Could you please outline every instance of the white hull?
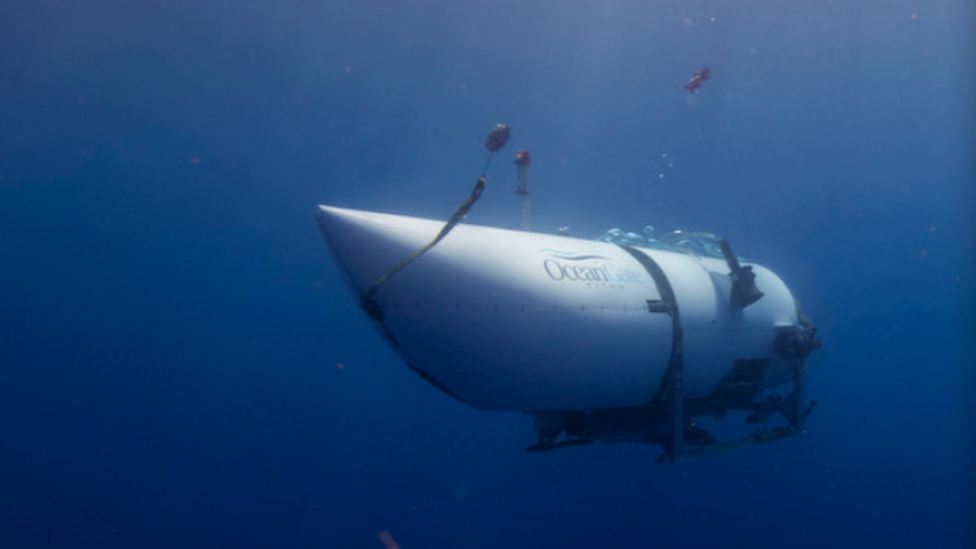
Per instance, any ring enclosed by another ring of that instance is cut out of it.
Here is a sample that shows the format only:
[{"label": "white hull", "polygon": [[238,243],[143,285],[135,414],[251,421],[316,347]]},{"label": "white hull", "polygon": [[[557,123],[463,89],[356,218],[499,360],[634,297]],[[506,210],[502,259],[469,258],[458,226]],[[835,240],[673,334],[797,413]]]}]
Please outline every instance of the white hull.
[{"label": "white hull", "polygon": [[[649,311],[648,302],[661,302],[662,291],[640,254],[659,266],[671,288],[679,311],[685,398],[707,397],[731,371],[736,360],[769,360],[763,374],[765,386],[777,386],[792,379],[789,362],[775,357],[774,347],[778,332],[798,326],[798,314],[791,292],[773,272],[751,263],[764,298],[745,308],[731,308],[729,269],[725,261],[676,252],[642,248],[625,249],[610,243],[461,224],[432,249],[384,282],[371,298],[383,313],[373,321],[406,363],[446,391],[479,409],[537,411],[646,407],[658,393],[674,351],[677,334],[670,314]],[[394,265],[429,242],[444,225],[441,221],[320,206],[316,218],[344,278],[358,298]]]}]

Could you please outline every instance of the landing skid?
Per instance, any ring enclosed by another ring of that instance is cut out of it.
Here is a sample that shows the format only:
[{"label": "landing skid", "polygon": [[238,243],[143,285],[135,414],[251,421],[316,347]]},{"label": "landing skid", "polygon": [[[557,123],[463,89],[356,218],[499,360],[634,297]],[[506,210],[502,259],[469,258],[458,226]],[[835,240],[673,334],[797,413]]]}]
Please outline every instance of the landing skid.
[{"label": "landing skid", "polygon": [[[651,443],[661,447],[664,453],[657,459],[657,463],[675,463],[773,441],[802,433],[805,419],[816,404],[804,402],[803,390],[804,362],[796,361],[793,367],[793,382],[788,394],[776,393],[764,394],[761,377],[752,375],[765,369],[745,360],[706,398],[684,399],[680,375],[669,374],[665,379],[664,388],[648,407],[542,412],[535,412],[537,443],[526,449],[531,452],[547,451],[596,443],[621,442]],[[745,423],[758,426],[750,435],[720,442],[707,430],[696,426],[694,418],[706,416],[721,417],[732,411],[748,411]],[[773,427],[767,425],[775,415],[786,423]]]}]

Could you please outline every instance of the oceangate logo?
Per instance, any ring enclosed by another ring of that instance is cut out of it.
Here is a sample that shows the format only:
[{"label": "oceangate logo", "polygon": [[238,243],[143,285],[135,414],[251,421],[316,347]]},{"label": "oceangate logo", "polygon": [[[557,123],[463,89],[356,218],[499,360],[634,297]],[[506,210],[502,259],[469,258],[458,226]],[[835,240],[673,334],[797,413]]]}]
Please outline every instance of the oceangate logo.
[{"label": "oceangate logo", "polygon": [[549,278],[556,281],[621,284],[639,284],[644,282],[644,277],[642,273],[636,270],[618,266],[608,257],[596,254],[587,254],[549,249],[541,249],[540,253],[549,257],[543,261],[544,269]]}]

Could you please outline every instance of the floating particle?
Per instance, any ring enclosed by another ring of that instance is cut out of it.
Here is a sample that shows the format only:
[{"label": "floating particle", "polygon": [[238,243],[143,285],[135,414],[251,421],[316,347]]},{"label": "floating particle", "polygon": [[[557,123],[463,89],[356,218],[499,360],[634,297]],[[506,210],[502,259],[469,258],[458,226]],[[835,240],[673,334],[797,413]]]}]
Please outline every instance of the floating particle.
[{"label": "floating particle", "polygon": [[383,530],[383,531],[378,532],[378,538],[383,542],[387,549],[400,549],[400,547],[391,535],[387,531]]},{"label": "floating particle", "polygon": [[337,370],[341,370],[340,371],[344,370],[344,364],[341,362],[337,362],[336,365]]}]

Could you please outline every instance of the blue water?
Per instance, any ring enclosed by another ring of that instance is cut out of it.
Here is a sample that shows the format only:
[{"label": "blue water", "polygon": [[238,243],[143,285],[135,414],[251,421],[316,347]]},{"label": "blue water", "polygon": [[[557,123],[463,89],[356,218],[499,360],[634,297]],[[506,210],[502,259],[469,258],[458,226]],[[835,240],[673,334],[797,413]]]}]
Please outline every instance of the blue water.
[{"label": "blue water", "polygon": [[[973,335],[976,50],[973,6],[964,0],[667,2],[495,1],[168,2],[15,0],[0,4],[0,543],[3,547],[260,548],[384,547],[377,533],[387,530],[402,548],[681,547],[973,547],[976,543]],[[602,444],[539,455],[522,451],[535,440],[529,416],[477,411],[444,395],[405,367],[369,325],[331,263],[311,215],[317,203],[446,219],[469,192],[485,161],[484,136],[499,121],[512,126],[512,140],[490,169],[488,191],[467,217],[471,223],[510,227],[520,223],[512,154],[529,149],[534,230],[596,237],[610,227],[700,230],[724,235],[744,255],[778,272],[822,331],[824,356],[808,378],[807,395],[819,402],[803,436],[679,465],[655,466],[656,447]],[[705,64],[713,75],[694,96],[680,86]]]}]

